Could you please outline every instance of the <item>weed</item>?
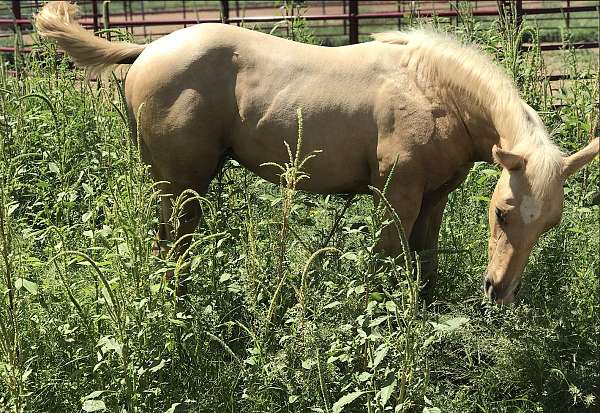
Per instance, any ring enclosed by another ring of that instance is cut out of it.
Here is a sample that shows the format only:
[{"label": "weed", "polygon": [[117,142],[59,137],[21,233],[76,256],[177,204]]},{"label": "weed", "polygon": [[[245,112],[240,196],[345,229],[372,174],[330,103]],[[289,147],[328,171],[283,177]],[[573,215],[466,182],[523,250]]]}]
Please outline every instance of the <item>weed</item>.
[{"label": "weed", "polygon": [[[160,195],[149,177],[125,120],[121,84],[114,78],[91,85],[47,44],[37,46],[33,57],[19,62],[20,77],[9,76],[3,63],[0,73],[0,410],[23,412],[127,411],[132,412],[231,411],[257,412],[276,411],[352,412],[597,411],[600,376],[598,191],[599,173],[596,163],[565,184],[565,209],[561,225],[544,235],[531,255],[518,305],[500,308],[482,301],[480,278],[486,264],[487,203],[499,170],[487,164],[477,164],[463,185],[451,195],[441,233],[441,271],[437,303],[426,308],[419,299],[420,278],[419,259],[407,251],[395,259],[379,255],[374,248],[385,225],[402,226],[385,202],[385,190],[375,206],[370,197],[315,196],[296,190],[312,155],[302,152],[302,112],[298,112],[298,142],[285,165],[266,164],[281,171],[281,184],[276,187],[250,174],[234,161],[228,161],[206,195],[187,192],[175,201],[173,225],[188,202],[200,203],[204,222],[185,240],[175,241],[185,246],[182,254],[156,258],[151,254]],[[534,28],[516,29],[509,19],[492,26],[479,25],[463,5],[458,25],[443,28],[480,45],[513,75],[526,100],[539,112],[558,144],[570,151],[580,147],[594,131],[598,97],[598,67],[580,51],[565,49],[562,63],[574,80],[558,84],[545,81],[546,69],[539,47],[523,52],[519,47],[524,31],[535,45],[540,33]],[[306,27],[293,22],[291,30],[298,39],[310,40]],[[191,292],[183,302],[174,293],[179,282],[185,282]],[[175,285],[164,282],[167,271],[175,272]]]}]

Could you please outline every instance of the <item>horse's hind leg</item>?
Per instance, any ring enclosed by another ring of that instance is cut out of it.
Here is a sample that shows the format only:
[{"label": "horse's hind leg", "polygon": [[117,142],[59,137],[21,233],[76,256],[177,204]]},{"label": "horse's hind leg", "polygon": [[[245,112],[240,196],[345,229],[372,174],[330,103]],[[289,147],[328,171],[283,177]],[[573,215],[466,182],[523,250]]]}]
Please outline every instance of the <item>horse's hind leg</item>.
[{"label": "horse's hind leg", "polygon": [[[186,250],[190,243],[189,235],[196,229],[201,217],[201,209],[198,201],[193,198],[195,193],[200,194],[204,194],[201,188],[194,186],[187,187],[165,183],[161,185],[161,192],[160,217],[159,230],[157,236],[163,252],[169,251],[171,247],[176,247],[176,253],[182,253]],[[186,195],[182,196],[185,191]]]},{"label": "horse's hind leg", "polygon": [[[190,241],[181,239],[194,231],[198,224],[201,217],[201,208],[199,199],[192,199],[197,195],[205,195],[211,180],[216,172],[220,162],[219,158],[209,160],[205,159],[201,160],[206,164],[202,171],[196,171],[192,174],[182,171],[180,176],[165,176],[159,179],[165,183],[160,183],[161,193],[161,218],[158,237],[162,240],[177,243],[179,251],[184,251]],[[182,174],[189,174],[187,178],[182,178]]]},{"label": "horse's hind leg", "polygon": [[[158,241],[162,255],[169,253],[171,248],[175,248],[171,255],[177,256],[184,253],[190,245],[191,239],[190,235],[196,229],[201,217],[201,208],[199,200],[193,199],[195,194],[202,195],[206,194],[211,180],[220,165],[224,153],[216,147],[213,141],[211,146],[207,141],[205,146],[199,149],[197,144],[195,152],[181,153],[172,150],[169,154],[169,160],[153,164],[153,173],[156,180],[160,182],[161,198],[160,219],[158,235]],[[185,292],[185,288],[179,288],[178,295]]]}]

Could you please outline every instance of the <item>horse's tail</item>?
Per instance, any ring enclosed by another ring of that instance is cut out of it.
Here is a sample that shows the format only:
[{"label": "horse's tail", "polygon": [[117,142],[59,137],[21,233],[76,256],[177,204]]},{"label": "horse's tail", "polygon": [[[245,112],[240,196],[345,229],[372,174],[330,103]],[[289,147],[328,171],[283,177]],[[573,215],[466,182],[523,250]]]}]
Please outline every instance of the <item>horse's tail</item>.
[{"label": "horse's tail", "polygon": [[145,45],[122,42],[112,42],[95,36],[83,28],[77,21],[79,9],[77,5],[62,1],[54,1],[46,4],[35,17],[35,27],[41,36],[55,41],[74,61],[78,65],[86,68],[92,73],[100,73],[115,64],[132,64],[144,49]]}]

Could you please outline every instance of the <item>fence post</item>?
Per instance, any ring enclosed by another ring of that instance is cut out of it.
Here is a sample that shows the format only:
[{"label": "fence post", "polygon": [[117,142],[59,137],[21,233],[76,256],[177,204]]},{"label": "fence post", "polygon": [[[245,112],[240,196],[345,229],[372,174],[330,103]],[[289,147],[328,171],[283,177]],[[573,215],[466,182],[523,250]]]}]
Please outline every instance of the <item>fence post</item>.
[{"label": "fence post", "polygon": [[522,25],[523,11],[523,7],[522,0],[516,0],[515,8],[516,20],[517,28],[520,29]]},{"label": "fence post", "polygon": [[[398,0],[396,1],[397,5],[397,10],[399,13],[403,12],[403,8],[404,9],[402,1]],[[401,30],[402,26],[402,16],[398,18],[397,26],[398,24],[398,30]]]},{"label": "fence post", "polygon": [[223,24],[228,24],[229,22],[229,4],[228,0],[222,0],[220,1],[221,15],[221,19]]},{"label": "fence post", "polygon": [[[110,16],[109,12],[110,0],[104,0],[103,3],[103,29],[107,31],[110,27]],[[111,37],[110,33],[108,31],[106,34],[106,39],[110,41]]]},{"label": "fence post", "polygon": [[128,22],[128,15],[127,4],[127,0],[122,0],[121,3],[122,3],[123,13],[126,22],[127,20]]},{"label": "fence post", "polygon": [[22,15],[21,14],[21,5],[19,0],[12,0],[12,11],[15,18],[16,19],[21,19]]},{"label": "fence post", "polygon": [[514,19],[517,29],[521,29],[523,14],[523,9],[522,0],[499,0],[498,3],[498,11],[500,16],[508,17],[512,20]]},{"label": "fence post", "polygon": [[[140,3],[141,12],[142,20],[145,20],[145,9],[144,0],[141,0]],[[144,39],[146,38],[147,34],[146,24],[143,27],[143,33]]]},{"label": "fence post", "polygon": [[[342,0],[342,9],[344,16],[347,12],[347,0]],[[343,24],[343,34],[346,35],[347,33],[347,19],[345,18],[342,20]]]},{"label": "fence post", "polygon": [[357,44],[359,40],[358,21],[358,0],[349,0],[348,8],[349,12],[348,14],[349,24],[349,44]]},{"label": "fence post", "polygon": [[99,28],[98,21],[98,11],[97,0],[92,0],[92,4],[93,24],[93,30],[95,35],[98,30]]}]

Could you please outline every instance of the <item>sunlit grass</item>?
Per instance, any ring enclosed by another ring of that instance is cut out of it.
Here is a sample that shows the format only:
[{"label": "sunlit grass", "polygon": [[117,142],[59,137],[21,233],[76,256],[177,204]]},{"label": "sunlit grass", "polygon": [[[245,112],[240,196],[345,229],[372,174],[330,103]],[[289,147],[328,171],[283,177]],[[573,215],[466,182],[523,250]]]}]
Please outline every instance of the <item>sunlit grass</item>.
[{"label": "sunlit grass", "polygon": [[[418,262],[388,259],[373,252],[382,226],[390,221],[365,195],[356,197],[337,225],[333,225],[346,205],[345,198],[296,192],[294,182],[302,175],[302,148],[290,148],[290,164],[282,166],[282,187],[266,183],[229,160],[202,200],[204,218],[184,259],[153,257],[151,250],[157,224],[158,195],[123,120],[124,107],[114,79],[90,84],[46,45],[25,66],[21,79],[0,71],[0,410],[23,412],[125,411],[130,412],[232,411],[253,412],[426,411],[472,412],[597,411],[600,367],[598,190],[599,176],[597,161],[566,183],[566,203],[562,223],[539,240],[524,275],[524,287],[515,306],[496,307],[482,300],[481,277],[486,264],[487,202],[499,172],[495,166],[479,163],[450,199],[441,233],[441,282],[436,291],[437,304],[427,307],[418,299]],[[539,111],[557,143],[570,152],[583,145],[592,131],[598,98],[597,75],[593,60],[582,63],[577,52],[567,52],[561,65],[575,77],[586,69],[593,76],[557,92],[539,80],[545,69],[536,53],[513,55],[501,27],[489,28],[468,20],[455,32],[482,45],[515,73],[525,99]],[[174,269],[191,291],[186,300],[178,300],[163,274]],[[296,38],[312,39],[304,24],[293,23]],[[557,110],[552,106],[558,95],[566,105]]]}]

